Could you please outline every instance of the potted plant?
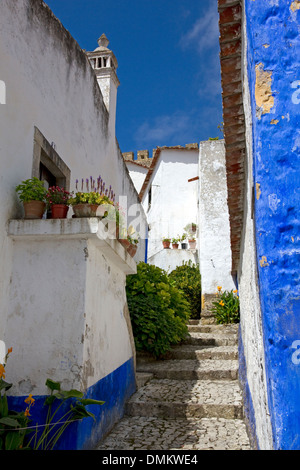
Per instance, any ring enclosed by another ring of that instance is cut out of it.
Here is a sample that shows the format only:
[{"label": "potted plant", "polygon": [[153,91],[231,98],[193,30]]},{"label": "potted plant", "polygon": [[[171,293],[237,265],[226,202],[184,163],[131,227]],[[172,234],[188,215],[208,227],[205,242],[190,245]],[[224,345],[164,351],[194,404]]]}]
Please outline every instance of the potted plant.
[{"label": "potted plant", "polygon": [[189,239],[188,240],[190,249],[195,249],[196,247],[196,239],[193,237],[189,237]]},{"label": "potted plant", "polygon": [[179,238],[172,238],[172,248],[174,249],[178,249],[179,247]]},{"label": "potted plant", "polygon": [[46,190],[42,181],[35,177],[25,180],[15,188],[18,195],[23,204],[25,215],[25,219],[41,219],[44,213],[46,206],[45,200]]},{"label": "potted plant", "polygon": [[162,241],[164,249],[166,249],[170,248],[171,240],[171,238],[165,237],[163,237]]},{"label": "potted plant", "polygon": [[69,206],[69,202],[71,194],[63,188],[58,186],[53,186],[48,188],[46,195],[47,206],[51,211],[51,219],[62,218],[66,218],[68,212]]},{"label": "potted plant", "polygon": [[136,253],[138,246],[139,239],[139,235],[131,225],[128,229],[128,231],[127,240],[128,240],[130,244],[128,248],[127,247],[127,251],[133,258]]},{"label": "potted plant", "polygon": [[187,234],[185,233],[183,233],[182,237],[180,239],[181,245],[181,249],[187,249],[188,245],[185,241],[187,238]]},{"label": "potted plant", "polygon": [[81,190],[78,191],[78,180],[76,180],[76,192],[74,197],[70,198],[69,202],[73,209],[75,217],[105,217],[108,211],[107,209],[107,205],[113,205],[115,196],[110,186],[109,190],[105,188],[105,184],[99,175],[97,179],[97,187],[96,182],[91,176],[90,178],[85,180],[85,187],[86,191],[84,191],[84,179],[82,179]]}]

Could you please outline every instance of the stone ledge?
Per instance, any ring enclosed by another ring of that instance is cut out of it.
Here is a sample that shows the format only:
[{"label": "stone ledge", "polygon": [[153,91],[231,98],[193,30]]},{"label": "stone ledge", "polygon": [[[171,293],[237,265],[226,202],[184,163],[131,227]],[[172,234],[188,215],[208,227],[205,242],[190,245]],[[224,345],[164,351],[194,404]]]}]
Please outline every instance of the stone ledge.
[{"label": "stone ledge", "polygon": [[45,240],[50,239],[63,240],[67,241],[73,239],[90,240],[106,255],[118,266],[122,269],[125,274],[136,274],[136,263],[116,238],[110,238],[105,228],[100,219],[95,218],[77,218],[37,220],[27,219],[10,220],[8,223],[8,228],[7,232],[9,237],[16,241],[21,240]]}]

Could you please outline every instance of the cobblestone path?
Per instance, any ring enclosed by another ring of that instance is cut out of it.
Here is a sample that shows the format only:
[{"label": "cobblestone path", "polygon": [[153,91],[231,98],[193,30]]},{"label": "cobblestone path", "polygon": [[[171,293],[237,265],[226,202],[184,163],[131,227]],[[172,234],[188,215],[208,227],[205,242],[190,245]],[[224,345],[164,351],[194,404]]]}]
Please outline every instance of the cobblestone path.
[{"label": "cobblestone path", "polygon": [[237,339],[238,325],[223,325],[207,324],[202,320],[189,325],[189,337],[184,344],[173,348],[167,359],[160,361],[150,361],[138,356],[137,365],[137,378],[139,385],[137,392],[128,401],[124,417],[98,446],[98,450],[251,450],[243,417],[243,408],[242,395],[238,381]]}]

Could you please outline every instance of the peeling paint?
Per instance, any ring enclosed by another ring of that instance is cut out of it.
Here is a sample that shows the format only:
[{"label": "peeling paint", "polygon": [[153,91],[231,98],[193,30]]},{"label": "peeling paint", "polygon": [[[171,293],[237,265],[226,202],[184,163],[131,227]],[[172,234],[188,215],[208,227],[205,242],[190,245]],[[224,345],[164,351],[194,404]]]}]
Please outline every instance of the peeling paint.
[{"label": "peeling paint", "polygon": [[256,197],[258,201],[259,199],[261,194],[260,185],[259,183],[256,183]]},{"label": "peeling paint", "polygon": [[258,63],[255,68],[256,75],[255,92],[255,98],[257,106],[259,109],[259,118],[261,114],[268,114],[274,105],[274,98],[272,94],[271,86],[272,78],[272,72],[263,70],[265,69],[262,63]]},{"label": "peeling paint", "polygon": [[260,261],[260,263],[259,261],[261,267],[265,267],[269,266],[269,262],[268,264],[266,256],[263,256]]},{"label": "peeling paint", "polygon": [[275,119],[277,120],[273,119],[270,123],[272,125],[277,125],[279,121],[280,120]]},{"label": "peeling paint", "polygon": [[300,1],[298,0],[296,0],[292,2],[290,8],[294,13],[295,11],[300,9]]}]

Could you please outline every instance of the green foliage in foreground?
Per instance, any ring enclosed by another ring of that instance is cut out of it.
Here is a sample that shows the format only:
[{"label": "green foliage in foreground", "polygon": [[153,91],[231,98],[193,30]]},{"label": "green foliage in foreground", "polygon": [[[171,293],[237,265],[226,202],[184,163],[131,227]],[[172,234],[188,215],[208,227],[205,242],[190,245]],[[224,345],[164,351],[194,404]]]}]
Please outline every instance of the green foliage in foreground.
[{"label": "green foliage in foreground", "polygon": [[183,291],[184,295],[190,306],[192,319],[199,319],[201,311],[201,278],[199,266],[198,264],[194,264],[190,261],[179,266],[169,274],[169,278],[173,283],[174,286]]},{"label": "green foliage in foreground", "polygon": [[182,292],[171,283],[166,272],[158,267],[141,262],[137,267],[137,274],[133,275],[127,277],[127,284],[126,288],[128,304],[137,351],[145,351],[150,353],[157,358],[168,352],[174,344],[180,343],[188,334],[187,323],[190,317],[190,307]]}]

